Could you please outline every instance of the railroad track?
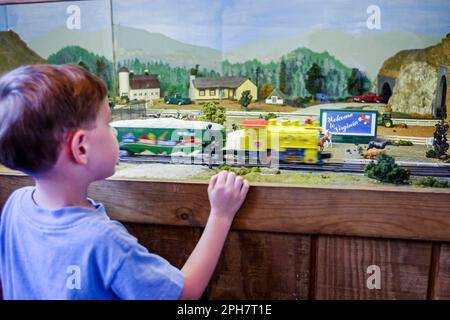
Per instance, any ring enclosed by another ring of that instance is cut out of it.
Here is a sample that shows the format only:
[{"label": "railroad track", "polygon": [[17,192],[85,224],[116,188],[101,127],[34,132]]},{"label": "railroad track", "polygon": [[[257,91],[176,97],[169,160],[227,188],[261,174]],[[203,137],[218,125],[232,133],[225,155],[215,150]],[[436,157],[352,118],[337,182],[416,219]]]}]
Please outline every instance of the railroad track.
[{"label": "railroad track", "polygon": [[[317,172],[357,173],[361,174],[364,173],[364,166],[371,160],[362,160],[358,161],[349,161],[341,163],[336,163],[326,162],[321,165],[315,164],[280,163],[277,167],[281,170]],[[209,165],[209,161],[193,157],[150,156],[146,155],[137,155],[130,157],[120,157],[119,161],[126,163],[130,163],[147,164],[151,163],[170,164]],[[428,163],[404,162],[398,162],[399,167],[410,170],[412,176],[429,176],[446,178],[450,178],[450,164]],[[237,161],[230,161],[225,164],[236,167],[263,167],[270,168],[270,164],[258,163],[245,163]],[[224,162],[211,161],[211,166],[216,167]]]}]

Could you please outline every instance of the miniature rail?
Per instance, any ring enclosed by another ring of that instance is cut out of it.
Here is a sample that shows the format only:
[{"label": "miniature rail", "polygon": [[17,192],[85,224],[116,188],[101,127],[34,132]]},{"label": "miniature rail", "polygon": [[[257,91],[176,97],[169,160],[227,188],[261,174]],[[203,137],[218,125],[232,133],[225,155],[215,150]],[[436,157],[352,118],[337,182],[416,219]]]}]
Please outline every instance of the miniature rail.
[{"label": "miniature rail", "polygon": [[[199,116],[203,113],[199,110],[186,110],[164,109],[159,110],[151,109],[147,109],[147,116],[155,116],[159,114],[161,116],[193,115]],[[402,123],[403,124],[419,126],[433,126],[441,121],[437,119],[421,119],[399,118],[392,118],[393,123],[396,124]],[[238,111],[227,111],[226,113],[227,117],[240,117],[257,118],[260,116],[265,116],[269,114],[269,112]],[[320,116],[317,114],[308,114],[288,112],[270,112],[278,117],[289,118],[317,118]]]},{"label": "miniature rail", "polygon": [[[349,173],[363,174],[365,165],[372,161],[363,159],[359,160],[346,161],[342,163],[338,163],[310,164],[286,163],[279,163],[277,168],[281,170],[302,171],[309,171]],[[148,164],[152,163],[173,164],[210,165],[209,161],[201,158],[187,157],[154,156],[144,155],[136,155],[131,157],[120,157],[120,161],[127,163]],[[410,171],[412,176],[429,176],[445,178],[450,178],[450,164],[406,162],[398,162],[399,166]],[[271,168],[270,164],[250,162],[228,161],[225,164],[235,167],[245,167],[250,168],[254,167]],[[211,167],[217,167],[222,164],[217,161],[211,161]]]}]

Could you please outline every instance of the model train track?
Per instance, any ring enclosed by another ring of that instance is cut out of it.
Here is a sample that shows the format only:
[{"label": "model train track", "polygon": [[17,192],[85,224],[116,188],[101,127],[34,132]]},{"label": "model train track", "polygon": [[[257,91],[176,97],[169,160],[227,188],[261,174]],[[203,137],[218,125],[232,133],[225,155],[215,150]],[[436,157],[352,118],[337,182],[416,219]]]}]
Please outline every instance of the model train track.
[{"label": "model train track", "polygon": [[[279,163],[276,167],[281,170],[316,172],[324,172],[353,173],[360,174],[364,173],[364,166],[371,161],[368,160],[353,161],[348,161],[341,163],[326,162],[321,165],[317,164]],[[210,161],[193,157],[180,157],[160,156],[136,155],[131,157],[127,156],[122,156],[119,160],[125,163],[148,164],[178,164],[201,165],[210,165],[215,168],[224,162]],[[450,164],[428,163],[402,162],[398,162],[399,167],[410,170],[412,176],[429,176],[446,178],[450,178]],[[235,167],[264,167],[269,168],[273,166],[263,163],[231,161],[227,161],[226,164]]]}]

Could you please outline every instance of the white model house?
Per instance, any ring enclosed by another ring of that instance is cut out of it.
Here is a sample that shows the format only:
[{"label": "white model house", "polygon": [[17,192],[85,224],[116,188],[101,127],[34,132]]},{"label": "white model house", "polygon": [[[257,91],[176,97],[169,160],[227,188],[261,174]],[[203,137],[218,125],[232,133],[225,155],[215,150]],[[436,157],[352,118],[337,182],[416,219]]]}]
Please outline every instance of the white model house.
[{"label": "white model house", "polygon": [[131,100],[151,100],[160,98],[160,93],[161,87],[158,75],[154,74],[149,74],[147,70],[145,70],[143,75],[135,75],[132,71],[130,72],[127,67],[122,67],[119,71],[119,95],[122,97],[127,97]]},{"label": "white model house", "polygon": [[268,104],[281,105],[284,103],[285,95],[277,88],[275,88],[269,95],[266,99],[266,103]]}]

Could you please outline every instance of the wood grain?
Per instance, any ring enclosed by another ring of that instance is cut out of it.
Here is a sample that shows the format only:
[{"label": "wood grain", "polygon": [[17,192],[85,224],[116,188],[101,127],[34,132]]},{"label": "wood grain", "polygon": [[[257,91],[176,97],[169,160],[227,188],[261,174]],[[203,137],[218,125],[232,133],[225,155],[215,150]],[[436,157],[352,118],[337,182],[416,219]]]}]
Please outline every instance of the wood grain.
[{"label": "wood grain", "polygon": [[[243,206],[234,221],[233,229],[283,233],[334,235],[423,240],[450,241],[450,191],[410,189],[370,190],[326,188],[314,188],[283,186],[253,185]],[[92,184],[89,190],[89,196],[100,202],[105,203],[108,214],[114,219],[127,222],[181,226],[204,227],[210,211],[207,193],[207,183],[194,183],[122,180],[107,180]],[[0,206],[11,191],[21,186],[32,184],[32,180],[26,176],[0,175]]]},{"label": "wood grain", "polygon": [[[428,279],[430,270],[431,252],[431,243],[393,240],[386,240],[321,236],[318,241],[317,266],[317,278],[315,299],[427,299]],[[371,274],[367,274],[367,268],[372,265],[378,265],[381,270],[381,289],[367,289],[367,280]]]},{"label": "wood grain", "polygon": [[173,265],[181,269],[192,252],[200,237],[202,230],[198,228],[179,227],[129,223],[124,223],[124,225],[130,233],[136,237],[140,243],[151,252],[159,255],[166,259]]},{"label": "wood grain", "polygon": [[231,232],[225,245],[223,253],[209,287],[207,296],[211,299],[308,299],[310,239],[306,236],[252,232],[240,232]]},{"label": "wood grain", "polygon": [[433,293],[432,299],[445,300],[450,300],[450,243],[445,243],[440,246],[440,250],[435,282],[435,289]]}]

